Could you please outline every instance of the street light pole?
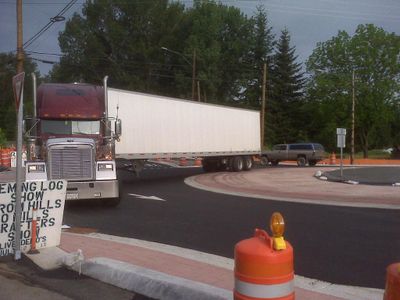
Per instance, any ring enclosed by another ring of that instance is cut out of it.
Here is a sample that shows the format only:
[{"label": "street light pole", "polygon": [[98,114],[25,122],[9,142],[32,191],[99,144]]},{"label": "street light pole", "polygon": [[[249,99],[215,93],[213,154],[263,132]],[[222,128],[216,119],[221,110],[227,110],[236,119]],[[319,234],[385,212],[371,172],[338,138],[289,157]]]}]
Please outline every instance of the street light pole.
[{"label": "street light pole", "polygon": [[354,142],[355,136],[354,138],[355,132],[355,73],[353,69],[352,76],[352,124],[351,145],[351,149],[350,162],[351,166],[354,162],[355,146],[355,140]]},{"label": "street light pole", "polygon": [[[162,50],[175,54],[182,57],[186,63],[188,63],[192,68],[192,99],[195,100],[196,79],[196,49],[193,50],[193,58],[191,63],[182,53],[170,49],[165,47],[161,47]],[[200,98],[199,96],[199,100],[200,102]]]}]

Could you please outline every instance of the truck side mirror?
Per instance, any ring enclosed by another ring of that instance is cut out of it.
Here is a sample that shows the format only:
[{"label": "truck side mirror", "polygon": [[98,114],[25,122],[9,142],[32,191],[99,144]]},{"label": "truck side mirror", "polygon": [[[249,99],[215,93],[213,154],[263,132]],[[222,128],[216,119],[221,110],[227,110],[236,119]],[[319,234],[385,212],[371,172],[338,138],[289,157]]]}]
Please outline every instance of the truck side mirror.
[{"label": "truck side mirror", "polygon": [[24,119],[22,122],[22,127],[23,133],[25,136],[27,129],[27,123],[26,125],[27,121]]},{"label": "truck side mirror", "polygon": [[26,117],[23,121],[22,126],[24,136],[25,135],[31,137],[35,137],[37,132],[37,126],[38,120],[34,118],[30,117]]},{"label": "truck side mirror", "polygon": [[105,136],[107,137],[111,137],[111,121],[109,120],[105,120]]},{"label": "truck side mirror", "polygon": [[116,119],[115,124],[115,134],[118,138],[119,137],[122,135],[122,123],[121,119]]}]

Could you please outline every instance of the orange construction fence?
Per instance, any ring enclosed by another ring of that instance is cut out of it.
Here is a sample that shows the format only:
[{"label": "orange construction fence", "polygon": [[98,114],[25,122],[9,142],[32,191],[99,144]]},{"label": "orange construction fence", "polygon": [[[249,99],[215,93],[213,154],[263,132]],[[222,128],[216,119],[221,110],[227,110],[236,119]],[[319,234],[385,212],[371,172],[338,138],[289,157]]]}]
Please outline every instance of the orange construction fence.
[{"label": "orange construction fence", "polygon": [[0,164],[3,166],[7,167],[11,167],[11,154],[13,150],[12,148],[3,148],[5,149],[0,149]]}]

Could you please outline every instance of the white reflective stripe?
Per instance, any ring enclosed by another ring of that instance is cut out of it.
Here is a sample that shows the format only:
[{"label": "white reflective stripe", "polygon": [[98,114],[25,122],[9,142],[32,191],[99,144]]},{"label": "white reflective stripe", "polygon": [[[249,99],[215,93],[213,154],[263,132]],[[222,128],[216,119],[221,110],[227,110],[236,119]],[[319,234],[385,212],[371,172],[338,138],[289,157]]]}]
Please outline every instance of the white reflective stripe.
[{"label": "white reflective stripe", "polygon": [[235,278],[235,291],[245,296],[256,298],[266,299],[271,298],[277,298],[287,296],[294,292],[294,282],[295,281],[291,280],[285,283],[279,284],[266,285],[260,284],[254,284],[241,281]]}]

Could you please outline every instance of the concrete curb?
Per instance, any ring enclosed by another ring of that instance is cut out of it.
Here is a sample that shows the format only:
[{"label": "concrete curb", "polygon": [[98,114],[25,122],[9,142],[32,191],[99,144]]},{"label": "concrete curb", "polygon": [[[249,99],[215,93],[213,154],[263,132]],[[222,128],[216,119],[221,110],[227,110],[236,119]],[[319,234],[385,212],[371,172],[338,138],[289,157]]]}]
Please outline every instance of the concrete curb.
[{"label": "concrete curb", "polygon": [[[187,299],[199,300],[203,299],[218,300],[223,300],[232,299],[232,291],[225,290],[201,283],[170,275],[140,267],[107,258],[100,257],[87,260],[82,265],[82,274],[113,285],[156,299],[174,300]],[[77,266],[73,267],[76,271]]]}]

